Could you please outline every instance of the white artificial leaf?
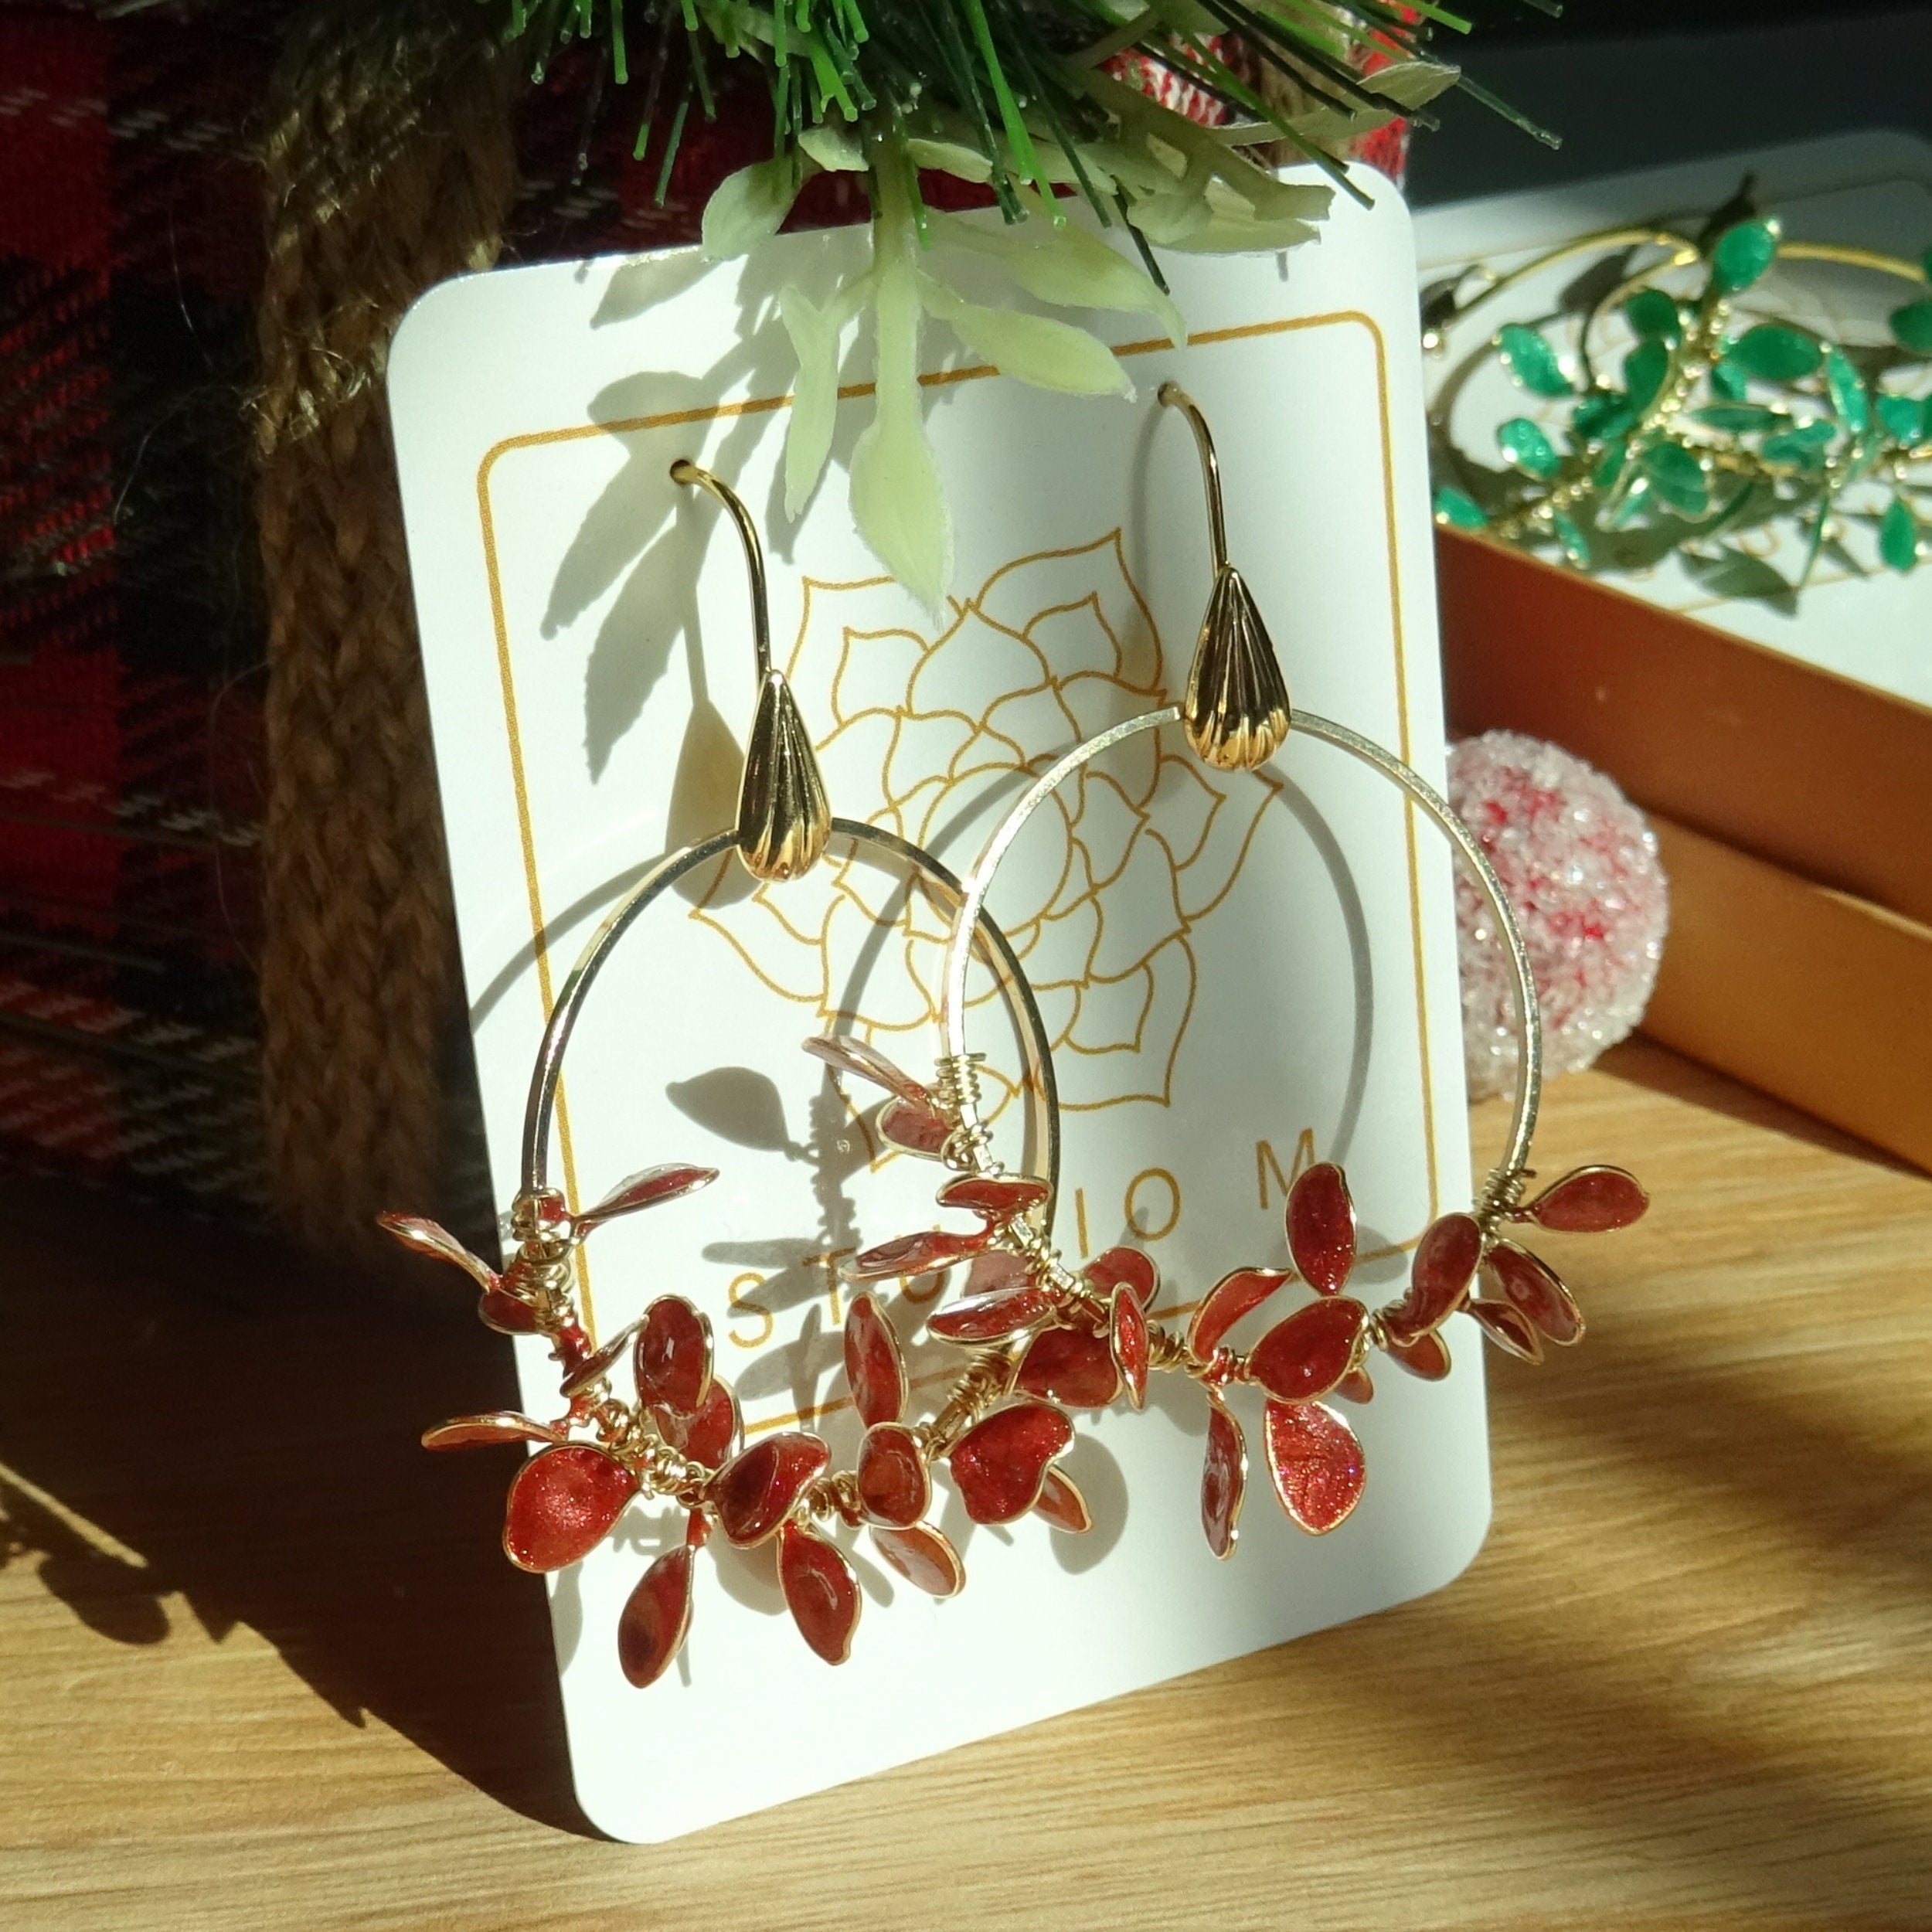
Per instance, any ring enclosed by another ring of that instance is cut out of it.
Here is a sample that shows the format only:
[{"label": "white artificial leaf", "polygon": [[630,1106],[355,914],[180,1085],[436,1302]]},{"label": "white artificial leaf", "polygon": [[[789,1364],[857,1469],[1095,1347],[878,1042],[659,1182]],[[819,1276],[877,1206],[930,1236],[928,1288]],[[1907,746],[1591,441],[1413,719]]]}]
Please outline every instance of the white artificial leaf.
[{"label": "white artificial leaf", "polygon": [[828,121],[801,131],[798,138],[798,145],[815,163],[829,172],[864,171],[869,166],[863,148],[854,130],[848,125]]},{"label": "white artificial leaf", "polygon": [[1316,239],[1318,230],[1311,224],[1295,219],[1240,219],[1216,213],[1199,231],[1166,245],[1183,253],[1273,252]]},{"label": "white artificial leaf", "polygon": [[1134,222],[1150,243],[1163,247],[1179,246],[1206,227],[1213,216],[1205,192],[1178,185],[1166,192],[1135,202],[1133,209]]},{"label": "white artificial leaf", "polygon": [[906,143],[906,150],[917,167],[936,170],[970,182],[984,184],[992,179],[992,167],[986,155],[976,148],[957,142],[914,137]]},{"label": "white artificial leaf", "polygon": [[781,157],[740,169],[720,182],[706,205],[702,221],[702,243],[705,253],[715,262],[742,256],[777,233],[791,209],[802,182],[800,172],[791,158]]},{"label": "white artificial leaf", "polygon": [[837,320],[789,284],[779,294],[779,310],[799,363],[785,450],[785,499],[787,515],[796,519],[811,495],[829,456],[837,413],[840,329]]},{"label": "white artificial leaf", "polygon": [[1132,385],[1119,360],[1104,342],[1089,332],[1066,323],[1017,311],[971,304],[931,277],[922,276],[920,292],[929,311],[947,321],[967,347],[1006,375],[1043,388],[1077,394],[1133,394]]}]

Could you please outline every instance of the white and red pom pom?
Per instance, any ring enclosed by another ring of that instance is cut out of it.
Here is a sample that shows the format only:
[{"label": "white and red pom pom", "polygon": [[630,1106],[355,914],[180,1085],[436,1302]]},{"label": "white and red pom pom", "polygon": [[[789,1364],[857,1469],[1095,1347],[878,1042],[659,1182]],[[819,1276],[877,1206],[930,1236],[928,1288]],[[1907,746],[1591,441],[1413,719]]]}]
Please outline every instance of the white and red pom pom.
[{"label": "white and red pom pom", "polygon": [[[1654,836],[1641,816],[1611,781],[1560,747],[1515,733],[1496,730],[1454,745],[1449,753],[1448,796],[1453,808],[1476,835],[1502,881],[1522,930],[1539,995],[1547,1070],[1553,1073],[1584,1068],[1638,1025],[1655,985],[1668,922],[1668,889]],[[1512,1090],[1520,1052],[1508,964],[1488,905],[1472,878],[1459,868],[1456,886],[1466,1059],[1471,1098]]]}]

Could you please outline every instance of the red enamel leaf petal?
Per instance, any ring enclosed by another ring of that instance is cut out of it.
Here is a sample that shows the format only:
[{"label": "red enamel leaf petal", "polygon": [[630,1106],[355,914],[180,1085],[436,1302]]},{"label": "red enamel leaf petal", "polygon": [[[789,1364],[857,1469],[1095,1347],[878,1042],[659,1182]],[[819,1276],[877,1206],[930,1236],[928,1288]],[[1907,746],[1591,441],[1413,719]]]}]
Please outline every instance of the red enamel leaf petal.
[{"label": "red enamel leaf petal", "polygon": [[655,1300],[647,1309],[636,1339],[634,1364],[638,1400],[648,1406],[661,1406],[685,1416],[696,1413],[702,1404],[711,1379],[712,1344],[709,1320],[682,1296],[663,1296]]},{"label": "red enamel leaf petal", "polygon": [[1339,1292],[1352,1270],[1356,1252],[1356,1217],[1342,1168],[1331,1162],[1312,1165],[1297,1179],[1289,1193],[1286,1216],[1290,1253],[1298,1270],[1310,1287],[1324,1295]]},{"label": "red enamel leaf petal", "polygon": [[1211,1289],[1196,1312],[1189,1332],[1189,1348],[1201,1360],[1207,1359],[1237,1323],[1275,1292],[1290,1277],[1284,1272],[1258,1270],[1237,1270],[1226,1276]]},{"label": "red enamel leaf petal", "polygon": [[537,1327],[535,1310],[516,1297],[498,1290],[488,1291],[479,1298],[477,1315],[484,1325],[497,1332],[514,1335],[533,1333]]},{"label": "red enamel leaf petal", "polygon": [[1366,1369],[1357,1367],[1344,1377],[1334,1392],[1338,1398],[1360,1403],[1368,1403],[1373,1399],[1374,1389],[1372,1380]]},{"label": "red enamel leaf petal", "polygon": [[517,1442],[539,1441],[555,1444],[566,1440],[563,1430],[515,1412],[491,1412],[455,1418],[425,1432],[420,1439],[423,1447],[437,1450]]},{"label": "red enamel leaf petal", "polygon": [[940,1188],[936,1198],[941,1206],[962,1209],[990,1218],[1005,1219],[1027,1212],[1044,1202],[1050,1191],[1046,1181],[1032,1176],[1009,1175],[965,1175]]},{"label": "red enamel leaf petal", "polygon": [[696,1413],[685,1417],[663,1406],[652,1408],[651,1415],[665,1439],[693,1461],[712,1470],[721,1468],[736,1447],[742,1420],[735,1396],[728,1383],[714,1376]]},{"label": "red enamel leaf petal", "polygon": [[1339,1526],[1353,1510],[1362,1492],[1366,1473],[1361,1444],[1345,1419],[1320,1403],[1285,1403],[1270,1400],[1264,1406],[1264,1440],[1268,1464],[1278,1498],[1289,1518],[1308,1534],[1324,1535]]},{"label": "red enamel leaf petal", "polygon": [[860,1501],[872,1519],[891,1527],[908,1528],[924,1516],[931,1500],[931,1479],[921,1440],[911,1428],[889,1420],[869,1429],[862,1443],[856,1464],[855,1481]]},{"label": "red enamel leaf petal", "polygon": [[964,1587],[965,1575],[963,1563],[949,1539],[938,1529],[923,1524],[903,1529],[873,1527],[869,1534],[879,1556],[894,1571],[916,1587],[937,1598],[956,1595]]},{"label": "red enamel leaf petal", "polygon": [[801,1432],[786,1432],[766,1437],[741,1452],[721,1470],[710,1488],[719,1527],[730,1541],[740,1546],[753,1546],[769,1539],[793,1509],[810,1483],[823,1471],[830,1458],[828,1447],[821,1438]]},{"label": "red enamel leaf petal", "polygon": [[1451,1359],[1447,1345],[1439,1332],[1430,1332],[1407,1342],[1391,1337],[1386,1344],[1387,1353],[1403,1368],[1426,1381],[1440,1381],[1450,1373]]},{"label": "red enamel leaf petal", "polygon": [[1635,1177],[1620,1168],[1593,1165],[1565,1175],[1528,1204],[1520,1214],[1552,1230],[1570,1232],[1604,1232],[1628,1226],[1641,1217],[1649,1206],[1648,1194]]},{"label": "red enamel leaf petal", "polygon": [[587,1444],[571,1444],[543,1451],[526,1463],[512,1483],[508,1497],[503,1539],[505,1553],[519,1568],[541,1573],[557,1570],[582,1559],[602,1540],[638,1488],[636,1475],[603,1451]]},{"label": "red enamel leaf petal", "polygon": [[867,1292],[855,1296],[849,1307],[843,1335],[844,1358],[849,1388],[860,1420],[869,1427],[878,1423],[897,1420],[903,1411],[907,1394],[906,1374],[896,1335],[875,1298]]},{"label": "red enamel leaf petal", "polygon": [[693,1548],[688,1542],[665,1553],[651,1563],[626,1601],[617,1622],[617,1638],[620,1666],[629,1682],[641,1689],[661,1677],[682,1648],[689,1627],[692,1600]]},{"label": "red enamel leaf petal", "polygon": [[1100,1294],[1110,1296],[1117,1287],[1129,1288],[1145,1308],[1152,1305],[1158,1285],[1158,1270],[1153,1260],[1140,1250],[1122,1245],[1106,1250],[1088,1263],[1080,1272],[1088,1284]]},{"label": "red enamel leaf petal", "polygon": [[860,1281],[912,1277],[950,1267],[986,1247],[991,1237],[985,1229],[969,1234],[934,1230],[900,1237],[862,1252],[846,1265],[847,1277]]},{"label": "red enamel leaf petal", "polygon": [[782,1591],[798,1627],[810,1648],[828,1664],[840,1665],[849,1658],[862,1603],[854,1570],[842,1551],[824,1537],[792,1522],[784,1525],[779,1548],[779,1576]]},{"label": "red enamel leaf petal", "polygon": [[982,1525],[1015,1520],[1033,1506],[1041,1492],[1047,1464],[1068,1447],[1073,1434],[1071,1421],[1060,1409],[1044,1403],[1027,1400],[995,1411],[970,1429],[952,1450],[949,1465],[970,1518]]},{"label": "red enamel leaf petal", "polygon": [[804,1050],[839,1072],[852,1074],[883,1087],[899,1098],[916,1101],[927,1098],[928,1090],[909,1076],[876,1049],[852,1036],[819,1036],[804,1041]]},{"label": "red enamel leaf petal", "polygon": [[1580,1340],[1585,1331],[1582,1313],[1564,1284],[1541,1259],[1509,1241],[1498,1242],[1485,1260],[1485,1274],[1549,1342],[1564,1346]]},{"label": "red enamel leaf petal", "polygon": [[1310,1402],[1334,1389],[1359,1362],[1367,1321],[1367,1309],[1352,1298],[1335,1296],[1309,1304],[1267,1331],[1249,1357],[1248,1374],[1274,1396],[1287,1402]]},{"label": "red enamel leaf petal", "polygon": [[1217,1396],[1209,1394],[1209,1419],[1202,1486],[1201,1505],[1202,1526],[1210,1550],[1219,1559],[1231,1556],[1237,1541],[1239,1519],[1245,1492],[1247,1463],[1244,1437],[1237,1421]]},{"label": "red enamel leaf petal", "polygon": [[719,1177],[717,1169],[686,1163],[664,1164],[630,1175],[594,1206],[575,1216],[576,1229],[583,1233],[610,1220],[679,1198],[708,1185]]},{"label": "red enamel leaf petal", "polygon": [[893,1099],[881,1108],[876,1123],[883,1138],[896,1147],[923,1157],[936,1159],[940,1157],[952,1131],[950,1123],[937,1109],[927,1102]]},{"label": "red enamel leaf petal", "polygon": [[967,1297],[977,1297],[1020,1287],[1030,1280],[1031,1266],[1026,1258],[1005,1248],[988,1248],[974,1257],[968,1270],[964,1291]]},{"label": "red enamel leaf petal", "polygon": [[1468,1311],[1477,1319],[1488,1337],[1507,1353],[1532,1363],[1542,1360],[1541,1339],[1532,1320],[1512,1302],[1490,1300],[1478,1297],[1470,1303]]},{"label": "red enamel leaf petal", "polygon": [[1093,1517],[1082,1492],[1067,1475],[1056,1468],[1048,1469],[1033,1511],[1054,1528],[1068,1533],[1078,1534],[1089,1532],[1093,1528]]},{"label": "red enamel leaf petal", "polygon": [[1144,1407],[1151,1355],[1148,1319],[1144,1305],[1131,1287],[1124,1283],[1114,1290],[1110,1306],[1108,1335],[1111,1351],[1133,1407]]},{"label": "red enamel leaf petal", "polygon": [[1026,1393],[1077,1408],[1103,1409],[1117,1399],[1121,1379],[1107,1338],[1088,1330],[1063,1327],[1045,1329],[1030,1343],[1016,1379],[1016,1386]]},{"label": "red enamel leaf petal", "polygon": [[1390,1329],[1406,1339],[1438,1327],[1464,1300],[1472,1284],[1481,1254],[1482,1239],[1480,1227],[1471,1215],[1455,1212],[1440,1217],[1423,1232],[1412,1261],[1410,1287],[1400,1301],[1384,1312]]},{"label": "red enamel leaf petal", "polygon": [[495,1272],[435,1222],[421,1216],[386,1213],[378,1216],[378,1224],[403,1245],[413,1250],[463,1268],[480,1288],[488,1291],[495,1287],[498,1278]]},{"label": "red enamel leaf petal", "polygon": [[1053,1312],[1053,1299],[1045,1290],[1030,1284],[963,1301],[927,1319],[930,1332],[954,1342],[981,1343],[1002,1339],[1034,1325]]},{"label": "red enamel leaf petal", "polygon": [[641,1322],[633,1322],[589,1355],[585,1356],[560,1385],[560,1393],[567,1399],[576,1396],[606,1374],[631,1346]]}]

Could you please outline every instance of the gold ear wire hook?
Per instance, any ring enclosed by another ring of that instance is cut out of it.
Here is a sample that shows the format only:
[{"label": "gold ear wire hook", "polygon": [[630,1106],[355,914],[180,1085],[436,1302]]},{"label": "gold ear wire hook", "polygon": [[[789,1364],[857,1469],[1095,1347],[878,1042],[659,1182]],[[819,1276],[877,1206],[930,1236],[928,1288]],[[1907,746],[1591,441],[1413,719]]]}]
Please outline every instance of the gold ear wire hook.
[{"label": "gold ear wire hook", "polygon": [[1287,737],[1291,724],[1287,689],[1274,646],[1244,581],[1229,560],[1219,467],[1211,433],[1199,408],[1179,384],[1168,380],[1157,392],[1160,404],[1182,410],[1190,423],[1199,453],[1207,502],[1214,580],[1179,711],[1189,744],[1205,763],[1223,770],[1253,769],[1271,757]]},{"label": "gold ear wire hook", "polygon": [[736,821],[737,847],[747,867],[760,879],[786,880],[807,872],[823,852],[831,826],[828,804],[813,748],[784,674],[772,665],[767,578],[762,549],[750,513],[739,497],[716,475],[687,459],[680,458],[670,468],[675,481],[706,489],[723,505],[736,527],[743,548],[750,580],[760,696],[744,760]]}]

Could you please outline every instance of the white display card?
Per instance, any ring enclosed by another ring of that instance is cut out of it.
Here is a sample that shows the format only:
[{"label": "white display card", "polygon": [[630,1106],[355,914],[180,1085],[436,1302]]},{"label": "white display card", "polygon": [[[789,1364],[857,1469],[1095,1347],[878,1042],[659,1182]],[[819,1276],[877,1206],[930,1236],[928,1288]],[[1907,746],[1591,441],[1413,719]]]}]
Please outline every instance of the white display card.
[{"label": "white display card", "polygon": [[[389,376],[405,507],[495,1185],[512,1199],[526,1086],[547,1003],[603,912],[658,854],[729,825],[755,687],[745,570],[718,505],[668,475],[688,455],[734,484],[762,526],[770,563],[774,644],[820,747],[833,810],[920,839],[964,871],[1007,801],[1073,740],[1177,694],[1211,581],[1201,480],[1187,423],[1153,401],[1164,377],[1182,379],[1218,435],[1234,553],[1274,632],[1297,703],[1367,732],[1440,780],[1443,748],[1410,223],[1396,193],[1373,177],[1372,211],[1340,197],[1320,240],[1283,257],[1170,259],[1191,340],[1178,352],[1138,318],[1083,317],[1119,351],[1138,393],[1133,401],[1049,395],[970,365],[943,328],[927,331],[927,417],[958,527],[952,597],[937,620],[883,576],[851,526],[845,465],[871,411],[869,336],[854,342],[830,471],[798,525],[785,521],[779,476],[791,366],[774,292],[789,277],[818,296],[863,259],[862,231],[797,235],[723,267],[686,250],[491,274],[431,290],[400,328]],[[1132,740],[1037,815],[1004,866],[992,903],[1039,991],[1067,1111],[1059,1238],[1070,1257],[1136,1240],[1159,1262],[1163,1311],[1185,1308],[1233,1266],[1284,1265],[1284,1189],[1311,1158],[1345,1161],[1364,1221],[1367,1293],[1386,1300],[1427,1220],[1469,1199],[1450,868],[1436,835],[1393,788],[1328,747],[1298,739],[1264,775],[1209,771],[1169,728]],[[966,1590],[937,1604],[902,1583],[847,1532],[866,1603],[851,1661],[831,1669],[805,1648],[782,1604],[771,1551],[706,1550],[685,1653],[648,1692],[621,1676],[613,1631],[627,1594],[683,1519],[642,1505],[550,1591],[570,1748],[584,1811],[618,1838],[657,1841],[1360,1616],[1443,1585],[1473,1557],[1488,1516],[1484,1400],[1475,1332],[1455,1318],[1454,1377],[1432,1387],[1389,1369],[1358,1417],[1371,1475],[1356,1515],[1318,1542],[1287,1525],[1260,1462],[1258,1403],[1233,1398],[1251,1440],[1250,1493],[1236,1558],[1211,1557],[1198,1518],[1206,1405],[1196,1387],[1159,1376],[1148,1413],[1083,1414],[1066,1462],[1097,1523],[1073,1538],[1037,1519],[975,1529],[941,1478],[937,1519],[964,1556]],[[666,1291],[701,1305],[753,1432],[806,1420],[849,1468],[857,1437],[840,1367],[841,1256],[940,1222],[934,1167],[883,1148],[868,1124],[876,1090],[840,1088],[801,1040],[849,1029],[930,1079],[941,930],[922,896],[840,840],[806,879],[758,886],[738,866],[652,910],[597,984],[565,1068],[557,1166],[580,1200],[646,1164],[695,1160],[722,1170],[709,1190],[599,1231],[587,1250],[590,1321],[607,1336]],[[916,1416],[957,1355],[922,1330],[933,1282],[883,1297],[910,1355]],[[997,1094],[1020,1070],[988,981],[975,1015]],[[529,1409],[556,1413],[555,1365],[532,1343],[519,1356]],[[997,1122],[1009,1163],[1028,1155],[1011,1104]]]}]

